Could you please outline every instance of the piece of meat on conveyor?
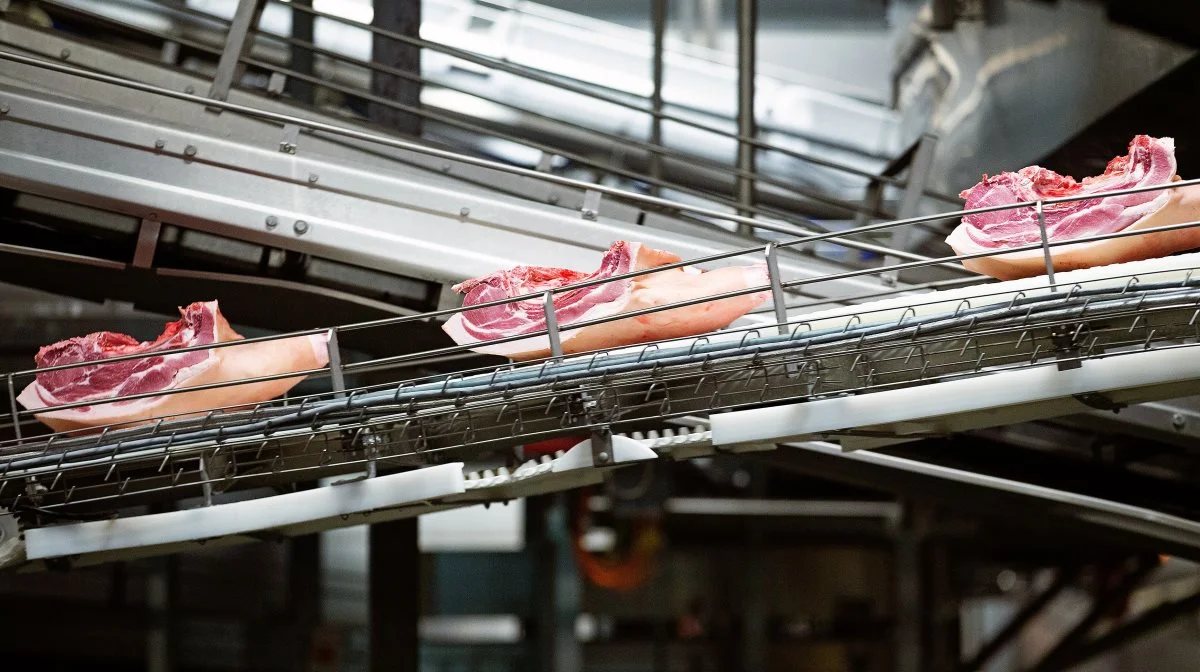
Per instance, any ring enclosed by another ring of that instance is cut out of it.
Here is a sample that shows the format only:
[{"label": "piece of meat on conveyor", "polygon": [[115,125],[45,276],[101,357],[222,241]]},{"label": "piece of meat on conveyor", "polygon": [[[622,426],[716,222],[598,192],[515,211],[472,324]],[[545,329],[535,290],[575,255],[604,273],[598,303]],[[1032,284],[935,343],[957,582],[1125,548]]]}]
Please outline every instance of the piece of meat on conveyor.
[{"label": "piece of meat on conveyor", "polygon": [[[1130,142],[1128,154],[1112,159],[1103,174],[1078,181],[1038,166],[1028,166],[1015,173],[1005,172],[989,177],[960,194],[970,209],[1160,185],[1177,181],[1174,139],[1138,135]],[[1200,220],[1200,187],[1192,186],[1044,205],[1043,211],[1048,240],[1055,242],[1132,230],[1146,230]],[[945,241],[960,255],[994,251],[997,255],[963,260],[966,268],[1004,281],[1045,274],[1045,257],[1040,249],[1002,254],[1003,249],[1039,243],[1041,239],[1036,208],[1029,207],[967,215]],[[1064,271],[1160,257],[1200,247],[1200,227],[1164,231],[1050,248],[1055,270]]]},{"label": "piece of meat on conveyor", "polygon": [[[724,328],[770,298],[765,290],[569,330],[571,324],[655,307],[769,285],[766,265],[732,266],[706,271],[691,267],[673,268],[612,282],[556,293],[553,299],[564,354],[574,354],[666,339],[694,336]],[[616,241],[604,255],[598,269],[590,274],[563,268],[520,266],[463,282],[452,289],[465,294],[464,307],[675,263],[682,261],[678,255],[634,242]],[[452,316],[442,328],[460,345],[470,345],[473,351],[524,361],[551,355],[548,336],[543,335],[497,344],[486,342],[544,330],[548,327],[542,298],[465,311]]]},{"label": "piece of meat on conveyor", "polygon": [[[98,332],[41,347],[34,360],[38,369],[89,361],[89,365],[39,373],[16,399],[27,409],[34,411],[36,418],[56,431],[88,429],[107,425],[136,426],[167,415],[186,417],[200,415],[212,408],[251,405],[279,397],[304,379],[304,375],[293,377],[104,403],[116,397],[173,390],[316,369],[328,364],[327,335],[312,335],[103,363],[105,358],[163,351],[244,339],[229,326],[216,301],[194,303],[180,310],[182,319],[167,324],[162,334],[152,342],[140,342],[124,333]],[[36,413],[39,409],[83,402],[96,402],[88,405]]]}]

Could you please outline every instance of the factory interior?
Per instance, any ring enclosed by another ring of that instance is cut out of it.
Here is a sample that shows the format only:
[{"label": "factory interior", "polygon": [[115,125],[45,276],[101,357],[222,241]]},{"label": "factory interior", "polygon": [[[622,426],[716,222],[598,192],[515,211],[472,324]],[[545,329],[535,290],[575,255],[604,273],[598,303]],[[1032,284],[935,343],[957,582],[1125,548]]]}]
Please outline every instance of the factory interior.
[{"label": "factory interior", "polygon": [[0,377],[0,600],[5,670],[128,672],[1186,672],[1200,670],[1200,488],[1200,358],[1200,221],[1200,14],[1191,0],[57,0],[0,0]]}]

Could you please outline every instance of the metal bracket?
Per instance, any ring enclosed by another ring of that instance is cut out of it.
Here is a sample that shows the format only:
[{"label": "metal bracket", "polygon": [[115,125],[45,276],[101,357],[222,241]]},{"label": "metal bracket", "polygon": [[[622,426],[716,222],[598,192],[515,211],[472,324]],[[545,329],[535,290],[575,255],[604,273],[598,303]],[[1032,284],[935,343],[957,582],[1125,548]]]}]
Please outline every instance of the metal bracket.
[{"label": "metal bracket", "polygon": [[592,430],[590,445],[594,466],[605,466],[611,463],[613,459],[613,435],[610,427],[606,425]]},{"label": "metal bracket", "polygon": [[295,154],[297,150],[300,127],[293,124],[285,124],[283,127],[283,136],[279,144],[279,151],[284,153]]},{"label": "metal bracket", "polygon": [[581,213],[582,218],[586,220],[593,221],[597,220],[599,216],[599,209],[602,196],[600,192],[592,190],[587,190],[584,195]]},{"label": "metal bracket", "polygon": [[148,217],[142,219],[136,244],[132,265],[137,268],[151,268],[161,228],[161,222],[156,218]]},{"label": "metal bracket", "polygon": [[279,72],[272,72],[268,77],[267,92],[269,96],[279,96],[283,94],[286,84],[287,79],[286,76]]},{"label": "metal bracket", "polygon": [[329,366],[331,373],[331,383],[334,393],[334,397],[344,397],[346,388],[345,383],[338,336],[338,330],[334,328],[329,330],[329,336],[327,341],[327,345],[329,361]]},{"label": "metal bracket", "polygon": [[1103,394],[1094,392],[1089,392],[1072,395],[1078,401],[1094,409],[1105,411],[1111,411],[1116,413],[1123,409],[1128,407],[1128,404],[1116,402],[1112,401],[1109,397]]}]

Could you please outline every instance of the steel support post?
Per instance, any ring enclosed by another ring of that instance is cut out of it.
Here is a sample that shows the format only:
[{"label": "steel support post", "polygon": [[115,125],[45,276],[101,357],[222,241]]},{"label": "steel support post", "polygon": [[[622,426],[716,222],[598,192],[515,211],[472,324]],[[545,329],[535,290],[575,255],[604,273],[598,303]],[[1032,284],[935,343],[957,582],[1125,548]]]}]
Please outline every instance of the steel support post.
[{"label": "steel support post", "polygon": [[[737,30],[738,96],[737,119],[739,140],[737,158],[737,167],[739,174],[737,181],[737,202],[746,209],[739,211],[742,216],[753,216],[749,208],[755,204],[756,184],[752,175],[756,169],[756,149],[752,141],[757,136],[755,110],[756,37],[757,31],[757,0],[737,0]],[[752,235],[753,231],[749,224],[739,223],[738,228],[740,233],[747,236]]]},{"label": "steel support post", "polygon": [[[257,24],[266,0],[239,0],[227,34],[226,41],[220,57],[208,97],[221,101],[225,101],[231,88],[243,70],[241,60],[247,53],[251,44],[250,33]],[[209,108],[215,113],[219,113],[221,108]]]},{"label": "steel support post", "polygon": [[[292,26],[291,33],[293,38],[310,43],[315,43],[315,16],[302,8],[312,8],[312,0],[291,0],[292,8]],[[309,75],[314,74],[314,54],[312,50],[293,44],[290,48],[291,54],[290,69],[300,74]],[[292,76],[285,85],[292,98],[304,103],[311,104],[315,101],[315,88],[312,83]]]},{"label": "steel support post", "polygon": [[[652,112],[650,142],[657,148],[661,148],[663,143],[662,127],[664,66],[665,34],[668,7],[667,0],[652,0],[653,51],[652,56],[652,73],[653,89],[651,97]],[[650,174],[656,181],[662,178],[662,154],[652,153],[650,165]],[[660,195],[660,187],[653,183],[650,188],[652,194],[656,196]]]},{"label": "steel support post", "polygon": [[[919,141],[911,160],[903,194],[897,215],[901,220],[919,215],[918,209],[928,184],[937,142],[937,137],[925,133]],[[897,250],[905,250],[911,237],[911,227],[900,227],[892,230],[890,237],[890,247]],[[888,286],[894,286],[898,280],[898,271],[886,270],[880,276]],[[899,263],[899,258],[888,256],[884,260],[884,267]]]},{"label": "steel support post", "polygon": [[[375,0],[372,26],[418,39],[421,20],[421,0]],[[400,42],[379,34],[373,34],[372,60],[378,64],[419,75],[421,59],[420,47]],[[379,71],[372,71],[371,76],[371,93],[410,107],[420,107],[421,83]],[[413,136],[420,136],[422,129],[421,117],[376,103],[369,103],[369,116],[371,120],[401,133]]]},{"label": "steel support post", "polygon": [[369,621],[370,635],[369,672],[416,672],[419,668],[419,646],[418,629],[421,606],[421,567],[418,543],[418,518],[411,518],[376,524],[369,527]]}]

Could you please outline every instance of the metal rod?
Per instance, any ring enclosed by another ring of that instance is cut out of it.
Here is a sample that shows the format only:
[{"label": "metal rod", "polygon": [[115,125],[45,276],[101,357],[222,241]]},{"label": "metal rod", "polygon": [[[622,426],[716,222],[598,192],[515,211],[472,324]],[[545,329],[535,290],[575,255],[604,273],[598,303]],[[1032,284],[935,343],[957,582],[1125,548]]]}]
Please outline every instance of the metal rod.
[{"label": "metal rod", "polygon": [[[653,49],[652,56],[652,76],[653,88],[651,96],[651,123],[650,142],[652,146],[663,148],[662,128],[665,36],[668,0],[652,0]],[[651,154],[650,175],[656,179],[662,179],[662,155],[656,152]],[[661,193],[659,185],[651,185],[651,194],[657,196]]]},{"label": "metal rod", "polygon": [[1107,651],[1112,651],[1178,619],[1194,612],[1200,608],[1200,592],[1187,597],[1162,604],[1144,613],[1133,620],[1120,625],[1101,636],[1077,648],[1065,655],[1061,662],[1061,669],[1072,669]]},{"label": "metal rod", "polygon": [[1157,557],[1138,557],[1133,568],[1127,570],[1116,586],[1100,594],[1095,600],[1091,609],[1038,663],[1030,668],[1030,672],[1049,672],[1053,670],[1063,669],[1060,664],[1062,659],[1070,654],[1077,644],[1085,640],[1094,626],[1117,604],[1123,600],[1153,571],[1159,567]]},{"label": "metal rod", "polygon": [[1055,277],[1053,259],[1051,254],[1044,213],[1043,201],[1038,200],[1035,205],[1040,235],[1041,243],[1049,285],[1052,292],[1057,292]]},{"label": "metal rod", "polygon": [[[738,96],[737,119],[739,141],[737,157],[737,167],[740,172],[755,173],[756,146],[744,139],[757,138],[757,127],[755,113],[756,36],[757,30],[757,0],[737,0],[738,65]],[[737,178],[737,197],[742,216],[749,216],[749,208],[755,204],[757,189],[756,180],[748,175],[742,174]],[[753,224],[739,223],[738,232],[748,237],[753,234]]]},{"label": "metal rod", "polygon": [[1072,584],[1080,574],[1079,566],[1060,570],[1053,583],[1023,606],[1001,630],[982,646],[970,659],[959,664],[957,668],[958,672],[976,672],[981,669],[998,653],[1017,636],[1026,625],[1066,588]]},{"label": "metal rod", "polygon": [[[209,96],[220,101],[225,101],[240,67],[240,62],[248,50],[249,44],[248,37],[252,27],[257,23],[266,0],[239,0],[227,34],[226,41],[220,57],[210,90]],[[214,108],[216,112],[221,108]]]},{"label": "metal rod", "polygon": [[7,375],[7,386],[10,405],[10,411],[13,424],[13,428],[17,442],[19,443],[23,440],[16,398],[14,379],[14,374]]},{"label": "metal rod", "polygon": [[767,268],[771,289],[774,312],[778,330],[781,335],[786,335],[789,333],[786,300],[783,289],[781,275],[779,270],[776,244],[768,243],[765,247],[765,253]]},{"label": "metal rod", "polygon": [[549,338],[552,360],[557,361],[563,357],[563,351],[561,343],[559,328],[557,320],[556,309],[554,305],[552,291],[547,290],[543,296],[543,304],[547,328],[547,333]]}]

